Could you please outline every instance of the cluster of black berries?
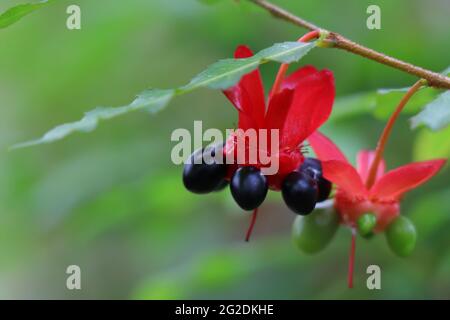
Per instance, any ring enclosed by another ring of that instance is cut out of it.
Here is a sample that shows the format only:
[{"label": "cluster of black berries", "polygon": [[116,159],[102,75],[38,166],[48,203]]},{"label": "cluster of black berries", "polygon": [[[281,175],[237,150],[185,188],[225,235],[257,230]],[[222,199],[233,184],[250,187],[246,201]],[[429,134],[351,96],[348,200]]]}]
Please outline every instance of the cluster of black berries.
[{"label": "cluster of black berries", "polygon": [[[282,184],[281,190],[284,201],[289,208],[296,213],[302,215],[308,214],[314,210],[316,203],[327,199],[331,190],[331,183],[323,177],[322,172],[321,164],[319,160],[312,158],[306,158],[300,167],[296,170],[287,175]],[[224,162],[211,161],[214,156],[219,152],[223,157],[223,145],[219,147],[209,147],[195,151],[186,162],[183,173],[183,182],[185,187],[191,192],[201,194],[222,190],[229,184],[226,179],[228,168]],[[259,207],[264,201],[268,191],[268,185],[267,178],[261,173],[260,169],[253,166],[244,166],[238,168],[234,173],[229,182],[231,193],[237,204],[244,210],[253,210]],[[205,154],[209,157],[209,161],[201,161],[205,158]]]}]

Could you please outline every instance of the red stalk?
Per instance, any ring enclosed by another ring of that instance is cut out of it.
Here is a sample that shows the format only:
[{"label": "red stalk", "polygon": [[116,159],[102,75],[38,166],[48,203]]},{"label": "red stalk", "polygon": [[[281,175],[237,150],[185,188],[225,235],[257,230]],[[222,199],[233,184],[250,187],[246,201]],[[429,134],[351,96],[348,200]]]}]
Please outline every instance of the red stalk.
[{"label": "red stalk", "polygon": [[353,288],[353,284],[354,264],[356,247],[356,232],[354,228],[352,228],[351,231],[352,232],[351,245],[349,258],[348,277],[348,288]]},{"label": "red stalk", "polygon": [[[277,74],[273,87],[272,86],[271,96],[279,92],[281,85],[289,66],[289,64],[281,64],[281,65]],[[305,35],[298,39],[298,42],[307,42],[320,36],[320,32],[319,30],[315,30],[305,34]]]},{"label": "red stalk", "polygon": [[248,242],[252,233],[256,220],[258,212],[258,208],[257,208],[253,210],[251,221],[248,229],[247,232],[246,236],[245,241]]},{"label": "red stalk", "polygon": [[382,133],[378,142],[374,159],[371,166],[366,183],[366,187],[369,189],[371,188],[375,181],[378,166],[383,156],[384,151],[386,144],[396,120],[407,103],[411,98],[424,84],[424,80],[419,80],[410,88],[402,99],[394,112],[391,116]]}]

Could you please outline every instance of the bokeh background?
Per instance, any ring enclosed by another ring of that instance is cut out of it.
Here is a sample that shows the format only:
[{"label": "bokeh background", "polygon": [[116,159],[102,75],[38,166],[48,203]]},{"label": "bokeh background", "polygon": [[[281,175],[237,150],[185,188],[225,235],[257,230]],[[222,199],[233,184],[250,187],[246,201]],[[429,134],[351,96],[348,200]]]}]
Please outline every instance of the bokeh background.
[{"label": "bokeh background", "polygon": [[[181,168],[170,162],[170,133],[177,128],[193,129],[193,120],[204,120],[204,128],[232,128],[236,122],[236,112],[220,92],[203,89],[175,99],[168,108],[155,115],[137,112],[102,124],[93,133],[73,135],[61,142],[8,152],[8,146],[37,137],[54,125],[79,119],[83,112],[98,106],[116,106],[128,103],[139,92],[150,87],[169,88],[184,84],[210,63],[231,56],[237,44],[245,43],[258,50],[277,42],[296,39],[305,31],[272,18],[265,12],[243,1],[221,0],[215,5],[206,5],[196,0],[60,0],[0,32],[0,298],[177,299],[215,298],[270,299],[420,298],[431,299],[450,298],[450,195],[448,167],[424,186],[408,194],[402,204],[402,212],[416,223],[419,235],[417,249],[410,258],[402,259],[391,253],[382,234],[369,241],[358,239],[354,290],[345,288],[350,231],[341,227],[329,248],[314,256],[304,255],[293,246],[290,236],[294,216],[284,205],[279,194],[271,194],[263,206],[250,243],[242,241],[250,218],[234,203],[228,191],[204,196],[190,194],[181,186]],[[376,49],[436,71],[444,70],[450,63],[450,2],[446,0],[367,0],[273,1],[312,21]],[[339,99],[332,117],[324,128],[352,160],[360,148],[374,148],[385,120],[378,110],[395,105],[363,108],[351,98],[383,87],[403,87],[413,84],[414,77],[337,50],[316,49],[300,62],[334,70]],[[424,128],[411,131],[405,114],[397,124],[386,154],[389,169],[416,159],[431,158],[436,151],[448,150],[450,135],[449,129],[433,134]],[[76,3],[82,8],[82,30],[73,32],[66,29],[66,7]],[[377,263],[382,269],[382,291],[366,290],[366,266]],[[371,31],[366,28],[366,7],[376,3],[382,8],[382,30]],[[82,290],[66,290],[66,267],[72,264],[80,265],[82,274]],[[274,79],[277,64],[262,66],[265,84],[269,86]],[[23,1],[1,0],[0,11]]]}]

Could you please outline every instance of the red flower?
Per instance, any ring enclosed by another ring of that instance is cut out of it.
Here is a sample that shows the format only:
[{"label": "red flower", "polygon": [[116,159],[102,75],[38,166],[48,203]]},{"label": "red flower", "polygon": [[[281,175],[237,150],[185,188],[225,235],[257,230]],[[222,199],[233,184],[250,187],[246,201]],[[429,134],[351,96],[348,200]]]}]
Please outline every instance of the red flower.
[{"label": "red flower", "polygon": [[[304,159],[301,148],[303,141],[307,138],[327,120],[331,112],[335,95],[334,78],[332,72],[328,70],[319,71],[312,66],[305,66],[292,73],[282,81],[280,88],[275,88],[267,102],[267,111],[264,89],[259,70],[254,71],[242,77],[239,83],[233,87],[223,92],[233,104],[239,113],[238,128],[243,130],[254,129],[279,129],[279,149],[277,154],[268,156],[279,159],[279,169],[277,174],[268,177],[270,187],[275,190],[279,190],[282,179],[289,173],[298,168]],[[228,139],[225,148],[225,153],[236,157],[236,137],[233,133]],[[236,59],[252,57],[253,53],[247,46],[239,46],[233,55]],[[259,162],[251,165],[259,167],[265,166]],[[248,162],[240,165],[250,165]]]},{"label": "red flower", "polygon": [[446,159],[440,159],[428,161],[411,163],[385,173],[385,164],[383,160],[378,167],[374,184],[368,188],[366,182],[375,153],[374,151],[360,151],[357,156],[357,169],[353,167],[334,143],[322,134],[316,132],[308,138],[309,143],[321,161],[325,178],[336,184],[338,188],[335,198],[335,207],[339,214],[343,223],[354,227],[358,218],[365,213],[371,212],[377,217],[377,224],[374,231],[379,232],[383,231],[395,217],[399,215],[401,198],[406,192],[419,186],[427,181],[437,173],[445,163]]}]

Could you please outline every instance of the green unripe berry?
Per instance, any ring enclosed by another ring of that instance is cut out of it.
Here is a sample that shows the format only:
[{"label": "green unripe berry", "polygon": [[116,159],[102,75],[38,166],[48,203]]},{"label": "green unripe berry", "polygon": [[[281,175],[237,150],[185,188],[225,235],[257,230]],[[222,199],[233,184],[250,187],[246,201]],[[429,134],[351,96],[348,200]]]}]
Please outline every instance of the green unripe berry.
[{"label": "green unripe berry", "polygon": [[416,229],[413,223],[407,218],[403,216],[399,216],[393,220],[393,221],[387,228],[385,232],[387,241],[389,246],[394,253],[401,257],[405,257],[411,254],[415,247],[417,236]]},{"label": "green unripe berry", "polygon": [[324,209],[316,209],[310,214],[306,216],[298,216],[294,222],[292,232],[293,240],[296,246],[302,251],[309,254],[313,254],[322,250],[330,243],[338,228],[339,224],[339,217],[333,208],[328,208]]},{"label": "green unripe berry", "polygon": [[372,213],[366,213],[362,215],[357,219],[357,227],[358,231],[361,236],[366,237],[370,236],[370,235],[375,227],[377,222],[377,220],[376,216]]}]

